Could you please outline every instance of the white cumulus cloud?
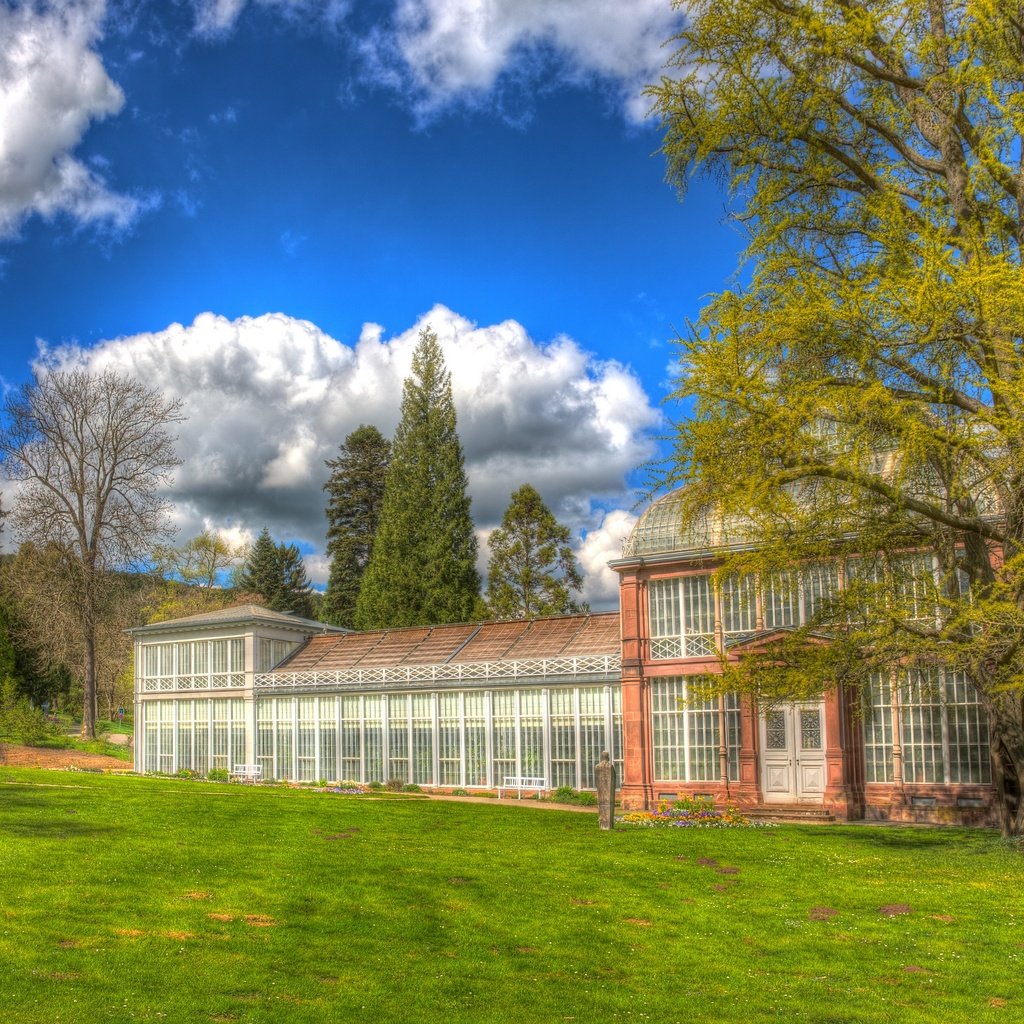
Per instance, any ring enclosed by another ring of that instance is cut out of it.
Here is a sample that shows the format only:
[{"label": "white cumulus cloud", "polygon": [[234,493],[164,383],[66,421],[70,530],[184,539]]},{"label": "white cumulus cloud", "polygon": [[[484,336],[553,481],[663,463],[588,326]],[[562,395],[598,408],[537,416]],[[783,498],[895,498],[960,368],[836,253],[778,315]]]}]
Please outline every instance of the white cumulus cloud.
[{"label": "white cumulus cloud", "polygon": [[[683,17],[665,0],[394,0],[377,5],[378,17],[370,30],[360,30],[348,22],[347,35],[362,58],[367,79],[402,94],[420,116],[429,117],[454,104],[476,105],[487,101],[505,83],[513,81],[532,89],[539,84],[600,82],[612,90],[629,120],[640,122],[650,106],[642,90],[660,77],[669,52],[663,46],[680,28]],[[335,30],[344,23],[354,5],[348,0],[251,0],[307,26],[321,24]],[[191,0],[195,11],[195,32],[199,37],[220,38],[232,33],[249,0]]]},{"label": "white cumulus cloud", "polygon": [[637,522],[637,514],[623,509],[614,509],[604,514],[598,526],[588,531],[577,553],[578,561],[585,575],[584,596],[594,610],[618,606],[618,575],[608,567],[608,562],[621,557],[623,544]]},{"label": "white cumulus cloud", "polygon": [[334,457],[345,437],[361,423],[373,424],[390,437],[399,419],[402,387],[421,328],[428,323],[438,335],[450,372],[476,525],[482,538],[499,522],[513,491],[526,481],[537,487],[554,514],[583,540],[579,555],[588,575],[587,596],[595,606],[607,605],[611,591],[601,563],[604,550],[617,554],[622,541],[612,536],[629,513],[602,513],[597,504],[633,506],[627,476],[653,453],[650,432],[661,420],[634,374],[619,362],[598,360],[567,336],[540,344],[515,321],[480,327],[439,304],[405,332],[387,338],[381,326],[368,323],[352,346],[332,338],[312,323],[278,313],[232,320],[205,312],[190,325],[106,341],[89,349],[42,347],[41,365],[116,369],[159,384],[169,396],[182,397],[187,418],[179,430],[180,466],[171,492],[184,538],[206,527],[254,536],[266,524],[275,537],[304,544],[311,577],[324,581],[325,459]]},{"label": "white cumulus cloud", "polygon": [[380,82],[409,90],[418,109],[426,114],[455,102],[473,103],[491,92],[505,75],[571,81],[601,80],[613,85],[629,118],[642,121],[650,104],[642,97],[643,87],[658,79],[668,55],[663,44],[679,29],[681,18],[666,0],[497,0],[397,0],[394,22],[375,31],[364,43],[364,52]]},{"label": "white cumulus cloud", "polygon": [[0,237],[13,235],[25,218],[35,213],[50,220],[61,213],[82,224],[100,224],[120,230],[130,225],[146,205],[135,198],[111,191],[102,176],[71,155],[92,122],[116,114],[124,104],[124,94],[108,75],[93,46],[100,35],[106,5],[100,0],[83,0],[77,3],[0,4]]}]

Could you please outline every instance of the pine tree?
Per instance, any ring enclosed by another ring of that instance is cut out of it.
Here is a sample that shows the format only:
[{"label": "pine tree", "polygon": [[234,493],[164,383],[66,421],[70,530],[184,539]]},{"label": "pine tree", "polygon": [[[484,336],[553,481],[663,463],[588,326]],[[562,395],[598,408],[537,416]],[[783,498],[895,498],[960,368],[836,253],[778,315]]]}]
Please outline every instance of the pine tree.
[{"label": "pine tree", "polygon": [[491,615],[501,618],[525,617],[560,614],[579,610],[571,595],[571,591],[581,592],[582,580],[570,543],[569,529],[557,521],[535,488],[525,483],[512,496],[500,527],[493,531],[488,542],[491,552],[488,574],[488,603]]},{"label": "pine tree", "polygon": [[312,613],[312,589],[300,551],[296,545],[279,544],[277,548],[281,575],[281,595],[278,604],[273,606],[275,610],[288,612],[308,618]]},{"label": "pine tree", "polygon": [[361,629],[465,621],[471,618],[479,595],[480,580],[476,568],[477,545],[470,513],[463,453],[456,429],[456,418],[450,380],[436,335],[425,327],[414,354],[411,376],[404,381],[401,419],[395,435],[382,504],[380,523],[357,603],[356,623]]},{"label": "pine tree", "polygon": [[281,575],[277,547],[265,526],[249,550],[236,581],[236,588],[261,596],[267,603],[268,607],[272,607],[281,597]]},{"label": "pine tree", "polygon": [[236,588],[262,596],[271,610],[288,612],[308,616],[311,611],[311,589],[301,555],[296,545],[275,544],[266,526],[250,550],[236,581]]},{"label": "pine tree", "polygon": [[391,447],[390,443],[375,426],[362,425],[346,437],[337,457],[326,462],[332,473],[324,488],[329,494],[326,515],[328,520],[327,545],[330,567],[322,614],[324,621],[348,628],[354,626],[356,604],[361,582],[372,552],[373,540],[378,526]]}]

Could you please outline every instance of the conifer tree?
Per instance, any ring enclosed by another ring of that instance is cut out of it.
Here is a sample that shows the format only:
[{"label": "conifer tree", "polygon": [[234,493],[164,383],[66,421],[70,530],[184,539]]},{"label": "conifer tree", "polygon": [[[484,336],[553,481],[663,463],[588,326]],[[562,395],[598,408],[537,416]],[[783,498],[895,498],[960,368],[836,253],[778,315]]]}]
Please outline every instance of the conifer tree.
[{"label": "conifer tree", "polygon": [[236,582],[236,588],[262,596],[271,608],[280,597],[281,587],[281,574],[277,546],[265,526],[248,552]]},{"label": "conifer tree", "polygon": [[312,605],[311,588],[300,552],[295,545],[275,544],[266,526],[250,550],[236,581],[237,588],[262,596],[270,609],[306,616],[311,615]]},{"label": "conifer tree", "polygon": [[512,496],[500,527],[493,531],[488,542],[491,552],[488,574],[487,597],[490,613],[499,618],[527,617],[560,614],[579,610],[570,593],[582,591],[582,579],[570,543],[569,529],[557,521],[535,488],[524,483]]},{"label": "conifer tree", "polygon": [[284,611],[307,617],[312,616],[313,592],[300,551],[295,544],[286,545],[282,543],[277,546],[281,569],[281,601],[275,610]]},{"label": "conifer tree", "polygon": [[329,494],[326,515],[328,520],[327,545],[330,567],[322,614],[323,621],[350,628],[355,624],[356,603],[363,575],[369,562],[380,515],[391,445],[375,426],[362,425],[346,437],[337,457],[326,462],[332,473],[324,488]]},{"label": "conifer tree", "polygon": [[477,544],[471,519],[463,452],[457,433],[450,379],[436,335],[426,327],[421,333],[413,358],[411,375],[404,381],[401,420],[395,434],[382,505],[380,523],[357,603],[356,623],[361,629],[465,621],[472,617],[479,594],[480,579],[476,569]]}]

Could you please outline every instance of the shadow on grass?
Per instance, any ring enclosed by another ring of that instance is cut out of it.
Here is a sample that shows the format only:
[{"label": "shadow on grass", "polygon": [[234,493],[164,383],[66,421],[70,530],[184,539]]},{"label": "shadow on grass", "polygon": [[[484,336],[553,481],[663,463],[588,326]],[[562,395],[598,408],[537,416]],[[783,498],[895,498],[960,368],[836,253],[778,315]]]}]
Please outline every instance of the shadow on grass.
[{"label": "shadow on grass", "polygon": [[832,826],[847,842],[888,850],[911,852],[921,850],[947,847],[954,841],[960,849],[971,848],[978,853],[986,853],[995,848],[1009,848],[1008,844],[996,829],[970,829],[940,826],[928,827],[898,824],[891,825],[870,823],[864,825]]},{"label": "shadow on grass", "polygon": [[57,804],[32,791],[6,786],[0,789],[0,809],[4,816],[0,837],[47,838],[67,838],[94,837],[113,833],[112,827],[94,825],[78,819],[78,810]]}]

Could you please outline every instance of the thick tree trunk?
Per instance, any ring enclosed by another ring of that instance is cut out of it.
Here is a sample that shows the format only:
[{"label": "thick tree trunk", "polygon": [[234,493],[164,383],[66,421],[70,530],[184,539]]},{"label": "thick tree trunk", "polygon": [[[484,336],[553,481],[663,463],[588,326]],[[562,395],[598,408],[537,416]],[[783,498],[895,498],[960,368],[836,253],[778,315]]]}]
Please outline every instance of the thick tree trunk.
[{"label": "thick tree trunk", "polygon": [[1024,741],[1024,726],[1021,719],[1021,698],[1005,696],[993,704],[991,719],[991,741],[993,776],[997,797],[997,807],[1001,832],[1007,836],[1018,836],[1024,834]]},{"label": "thick tree trunk", "polygon": [[92,629],[87,627],[84,636],[84,691],[81,735],[82,739],[94,739],[96,734],[96,663],[95,640]]}]

